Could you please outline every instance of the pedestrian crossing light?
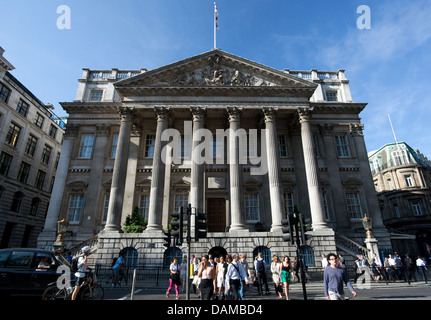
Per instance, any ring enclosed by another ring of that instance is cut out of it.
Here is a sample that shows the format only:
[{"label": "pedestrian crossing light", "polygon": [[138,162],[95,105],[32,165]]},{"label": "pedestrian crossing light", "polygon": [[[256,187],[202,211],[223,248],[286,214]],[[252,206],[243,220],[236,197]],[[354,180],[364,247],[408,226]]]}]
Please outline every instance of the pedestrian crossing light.
[{"label": "pedestrian crossing light", "polygon": [[207,214],[205,213],[196,213],[195,216],[195,240],[196,242],[199,241],[199,238],[206,238],[207,236],[207,225],[206,220]]},{"label": "pedestrian crossing light", "polygon": [[171,216],[173,219],[171,222],[171,226],[173,231],[170,236],[173,236],[175,241],[175,245],[182,245],[183,239],[183,230],[184,226],[183,219],[183,207],[180,207],[180,208],[179,212],[172,213]]},{"label": "pedestrian crossing light", "polygon": [[165,242],[163,245],[164,246],[168,249],[171,247],[171,230],[167,230],[169,231],[164,233],[165,237],[163,238]]},{"label": "pedestrian crossing light", "polygon": [[282,237],[283,241],[288,242],[290,241],[291,245],[293,245],[295,244],[293,236],[293,232],[292,225],[291,225],[289,217],[286,219],[281,220],[282,228],[282,233],[283,233]]},{"label": "pedestrian crossing light", "polygon": [[301,220],[301,228],[302,240],[303,244],[306,244],[306,241],[310,240],[312,237],[312,235],[308,232],[312,231],[311,220],[310,218],[304,218],[302,214],[300,214]]}]

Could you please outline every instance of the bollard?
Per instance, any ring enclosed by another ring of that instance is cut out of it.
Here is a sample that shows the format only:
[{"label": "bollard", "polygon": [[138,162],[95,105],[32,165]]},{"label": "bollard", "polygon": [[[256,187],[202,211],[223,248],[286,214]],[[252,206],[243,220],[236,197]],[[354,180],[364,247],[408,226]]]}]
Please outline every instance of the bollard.
[{"label": "bollard", "polygon": [[132,288],[131,295],[131,300],[134,300],[135,285],[136,279],[136,269],[134,269],[133,274]]}]

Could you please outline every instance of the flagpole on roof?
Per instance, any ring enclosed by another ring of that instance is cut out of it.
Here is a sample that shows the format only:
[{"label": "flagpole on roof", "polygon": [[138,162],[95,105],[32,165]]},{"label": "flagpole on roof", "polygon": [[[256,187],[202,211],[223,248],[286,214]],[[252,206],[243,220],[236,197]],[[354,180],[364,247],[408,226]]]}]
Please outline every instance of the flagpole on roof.
[{"label": "flagpole on roof", "polygon": [[392,130],[395,141],[397,148],[398,150],[399,148],[398,143],[395,133],[392,123],[389,113],[388,112],[388,116],[389,120]]},{"label": "flagpole on roof", "polygon": [[216,2],[214,2],[214,49],[216,49],[217,48],[216,43],[216,30],[218,27],[217,23],[218,15],[217,7],[216,6]]}]

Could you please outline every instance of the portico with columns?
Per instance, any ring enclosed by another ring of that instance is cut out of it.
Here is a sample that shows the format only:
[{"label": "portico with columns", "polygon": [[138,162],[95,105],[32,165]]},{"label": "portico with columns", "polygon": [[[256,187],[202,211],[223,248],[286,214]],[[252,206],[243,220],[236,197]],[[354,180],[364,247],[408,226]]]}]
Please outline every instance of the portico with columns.
[{"label": "portico with columns", "polygon": [[[71,223],[72,235],[69,239],[70,246],[86,239],[79,238],[81,225],[99,236],[95,258],[102,263],[124,247],[134,247],[147,264],[156,265],[164,259],[163,234],[168,228],[171,212],[188,203],[198,211],[207,213],[208,237],[193,246],[192,253],[199,255],[221,246],[230,253],[243,251],[251,257],[255,247],[266,247],[274,254],[294,254],[295,248],[281,240],[281,221],[296,205],[305,216],[311,218],[314,236],[306,245],[313,249],[316,260],[322,252],[336,251],[335,232],[342,232],[344,236],[361,239],[365,234],[351,232],[359,227],[364,213],[373,218],[384,237],[377,200],[372,193],[374,189],[371,177],[359,115],[366,104],[352,102],[343,70],[320,78],[315,70],[310,71],[310,78],[288,70],[280,71],[219,50],[214,50],[150,71],[141,71],[132,76],[119,79],[104,78],[85,69],[76,101],[61,103],[70,116],[68,123],[73,132],[65,136],[66,157],[62,155],[59,167],[67,168],[56,182],[63,191],[62,197],[57,195],[48,212],[49,228],[53,229],[53,220],[70,217],[72,211],[80,209],[77,199],[84,202],[79,217]],[[135,206],[148,221],[146,230],[139,234],[121,233],[127,216],[131,214]],[[115,93],[112,101],[88,101],[93,91],[100,90],[105,85],[114,87]],[[80,157],[90,135],[105,149],[99,152],[95,143],[90,157]],[[173,141],[162,138],[170,128],[180,140],[167,158],[166,146]],[[340,101],[327,101],[325,92],[332,92],[338,82]],[[91,190],[91,200],[87,189],[97,182],[99,186]],[[87,201],[93,201],[94,207],[84,206]],[[104,134],[96,128],[107,128]],[[116,76],[122,72],[115,69]]]}]

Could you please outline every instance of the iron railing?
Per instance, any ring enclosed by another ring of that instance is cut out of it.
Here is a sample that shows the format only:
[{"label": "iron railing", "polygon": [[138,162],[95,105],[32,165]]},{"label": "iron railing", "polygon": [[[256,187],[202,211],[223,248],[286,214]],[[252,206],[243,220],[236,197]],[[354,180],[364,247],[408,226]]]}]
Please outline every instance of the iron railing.
[{"label": "iron railing", "polygon": [[[156,287],[160,286],[169,285],[169,278],[170,272],[169,268],[157,267],[151,267],[148,266],[144,267],[126,267],[121,283],[121,287],[131,287],[133,279],[133,273],[136,268],[136,276],[135,280],[137,285],[141,286]],[[101,265],[97,265],[93,267],[93,271],[96,275],[98,284],[104,287],[111,286],[113,279],[113,270],[111,266]]]}]

